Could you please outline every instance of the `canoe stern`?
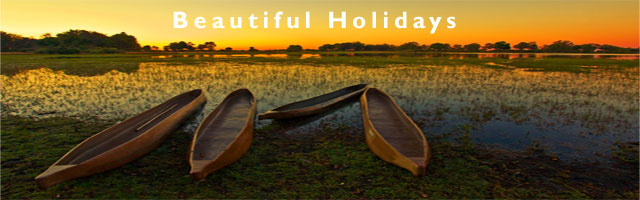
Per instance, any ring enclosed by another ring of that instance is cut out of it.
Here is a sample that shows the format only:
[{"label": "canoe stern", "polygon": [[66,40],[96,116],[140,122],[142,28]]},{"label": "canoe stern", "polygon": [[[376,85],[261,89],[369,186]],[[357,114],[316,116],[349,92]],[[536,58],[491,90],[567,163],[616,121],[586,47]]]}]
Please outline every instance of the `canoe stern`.
[{"label": "canoe stern", "polygon": [[78,165],[54,165],[49,168],[44,172],[39,175],[34,179],[40,189],[46,189],[57,184],[66,180],[72,179],[76,177],[83,176],[72,168]]},{"label": "canoe stern", "polygon": [[189,173],[191,177],[195,180],[200,180],[204,179],[207,175],[208,173],[206,169],[207,167],[211,162],[208,160],[195,160],[191,161],[191,169]]}]

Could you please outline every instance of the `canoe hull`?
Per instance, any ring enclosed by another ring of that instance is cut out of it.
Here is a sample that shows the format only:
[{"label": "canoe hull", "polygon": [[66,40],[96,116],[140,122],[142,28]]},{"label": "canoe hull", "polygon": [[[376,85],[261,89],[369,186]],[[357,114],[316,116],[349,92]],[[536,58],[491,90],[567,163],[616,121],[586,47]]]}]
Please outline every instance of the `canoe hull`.
[{"label": "canoe hull", "polygon": [[[423,147],[425,152],[424,156],[416,159],[415,157],[410,158],[401,153],[380,134],[370,118],[369,107],[367,100],[367,91],[374,88],[368,88],[360,98],[360,103],[362,112],[363,126],[364,129],[366,142],[371,151],[383,160],[408,170],[413,174],[417,176],[426,175],[426,168],[431,156],[431,152],[427,143],[423,135]],[[410,128],[417,129],[422,135],[422,133],[415,123],[404,113],[390,97],[383,92],[393,103],[392,107],[395,106],[412,125]]]},{"label": "canoe hull", "polygon": [[83,162],[71,165],[57,165],[61,160],[85,142],[98,135],[103,134],[110,129],[119,125],[115,125],[86,139],[75,147],[59,160],[44,172],[35,178],[39,187],[45,189],[64,181],[81,177],[83,177],[102,172],[122,166],[143,156],[152,150],[156,148],[176,129],[203,104],[206,102],[206,98],[202,92],[199,96],[189,103],[137,137],[127,142],[98,155]]},{"label": "canoe hull", "polygon": [[[289,111],[268,111],[259,115],[259,119],[261,120],[266,119],[287,119],[315,115],[326,111],[331,109],[334,105],[339,103],[343,101],[338,101],[334,103],[333,104],[321,107],[311,107],[300,109],[293,110]],[[344,100],[346,100],[355,97],[360,94],[356,94],[349,96],[349,98],[345,98]]]},{"label": "canoe hull", "polygon": [[208,118],[215,118],[219,113],[224,103],[220,105],[205,118],[198,128],[192,142],[190,151],[189,160],[191,167],[190,175],[195,180],[202,180],[209,174],[237,161],[239,159],[247,152],[252,142],[257,111],[257,100],[249,90],[245,89],[241,89],[235,91],[228,95],[227,99],[236,93],[245,92],[249,94],[252,99],[251,103],[245,124],[237,134],[233,141],[229,143],[223,151],[212,160],[195,160],[194,157],[197,140],[201,134],[207,134],[202,131],[207,126],[211,125]]},{"label": "canoe hull", "polygon": [[[343,89],[332,92],[332,93],[339,92],[345,89],[352,87],[360,87],[360,88],[352,92],[347,93],[338,97],[330,99],[329,101],[308,106],[301,108],[294,109],[288,110],[278,110],[278,108],[266,112],[259,115],[258,118],[259,120],[268,119],[285,119],[315,115],[326,111],[348,100],[356,98],[363,93],[366,88],[366,84],[361,84],[359,85],[351,86]],[[297,102],[296,102],[279,107],[280,108],[294,104],[309,100],[309,99]]]}]

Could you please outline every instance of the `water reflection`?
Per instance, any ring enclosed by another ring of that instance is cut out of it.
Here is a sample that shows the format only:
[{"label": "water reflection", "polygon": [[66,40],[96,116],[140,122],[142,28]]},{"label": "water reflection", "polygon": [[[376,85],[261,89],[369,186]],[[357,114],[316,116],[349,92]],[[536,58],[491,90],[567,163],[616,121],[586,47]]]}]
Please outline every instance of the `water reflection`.
[{"label": "water reflection", "polygon": [[639,59],[640,55],[636,54],[569,54],[547,53],[422,53],[418,52],[412,53],[399,53],[391,52],[387,53],[383,52],[384,53],[301,53],[267,53],[245,54],[241,53],[213,54],[178,54],[160,55],[150,56],[153,58],[162,59],[180,57],[189,57],[197,59],[201,57],[214,58],[249,58],[253,57],[272,58],[282,58],[303,59],[329,57],[385,57],[389,58],[410,57],[436,58],[440,57],[454,59],[479,58],[477,59],[490,58],[512,59],[531,58],[590,58],[603,59],[630,60]]},{"label": "water reflection", "polygon": [[[323,94],[351,85],[366,83],[389,93],[428,136],[458,132],[461,127],[472,127],[468,130],[475,142],[483,144],[497,144],[509,148],[522,149],[535,142],[564,158],[592,157],[596,153],[607,155],[615,141],[638,141],[638,67],[622,72],[573,73],[561,72],[530,72],[522,69],[502,70],[472,66],[402,66],[371,68],[343,66],[326,66],[214,63],[205,63],[197,65],[172,65],[161,63],[142,63],[136,72],[124,73],[116,71],[94,76],[76,76],[45,68],[25,71],[11,76],[1,75],[2,89],[2,115],[24,116],[37,119],[57,116],[84,119],[121,120],[132,116],[187,90],[200,88],[205,91],[208,102],[200,115],[185,128],[193,132],[198,123],[230,92],[239,88],[249,88],[258,98],[258,111],[262,112],[284,104]],[[288,134],[308,133],[324,125],[349,127],[355,129],[361,129],[360,109],[358,103],[351,103],[338,110],[289,128]],[[258,127],[263,127],[275,122],[265,120],[258,122]]]}]

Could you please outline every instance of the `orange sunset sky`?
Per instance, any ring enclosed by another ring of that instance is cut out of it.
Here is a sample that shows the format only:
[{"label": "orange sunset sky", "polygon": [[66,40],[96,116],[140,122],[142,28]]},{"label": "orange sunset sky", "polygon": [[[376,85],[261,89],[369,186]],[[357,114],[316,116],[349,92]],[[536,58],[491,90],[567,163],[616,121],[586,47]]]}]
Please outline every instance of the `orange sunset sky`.
[{"label": "orange sunset sky", "polygon": [[[84,29],[109,34],[124,32],[136,36],[141,45],[164,46],[173,41],[189,41],[198,44],[208,41],[217,42],[218,48],[231,47],[238,49],[247,49],[250,45],[260,49],[284,49],[290,44],[299,44],[306,48],[315,48],[326,43],[357,41],[372,44],[390,43],[399,44],[410,41],[428,44],[436,42],[459,44],[496,42],[503,40],[515,44],[522,41],[535,41],[539,44],[548,44],[557,40],[570,40],[577,44],[588,43],[609,44],[634,48],[639,46],[639,2],[635,0],[444,0],[402,0],[396,1],[366,0],[308,0],[304,1],[292,0],[263,1],[197,0],[170,1],[166,0],[120,0],[100,1],[78,0],[1,0],[0,29],[4,31],[37,38],[44,33],[56,34],[71,29]],[[284,11],[279,30],[272,27],[275,22],[271,20],[268,28],[249,28],[247,19],[252,13],[261,18],[256,22],[261,22],[265,10],[269,13],[270,20],[277,11]],[[300,16],[300,23],[304,22],[305,11],[311,12],[311,28],[290,29],[286,27],[286,16]],[[329,29],[329,11],[339,12],[347,11],[347,29],[336,28]],[[173,11],[184,11],[190,24],[186,29],[173,29]],[[408,12],[408,29],[397,29],[393,24],[394,18],[401,15],[403,10]],[[243,29],[230,29],[228,17],[243,17]],[[429,34],[431,26],[428,17],[444,17],[435,34]],[[416,15],[426,18],[426,29],[415,29],[411,26]],[[225,18],[224,29],[211,29],[212,18],[218,16]],[[193,19],[198,16],[207,18],[207,28],[198,29],[193,26]],[[354,28],[351,20],[357,16],[365,17],[367,25],[361,29]],[[390,27],[386,29],[381,28],[383,11],[389,12]],[[370,28],[372,11],[378,12],[378,29]],[[457,27],[447,30],[446,17],[454,16]]]}]

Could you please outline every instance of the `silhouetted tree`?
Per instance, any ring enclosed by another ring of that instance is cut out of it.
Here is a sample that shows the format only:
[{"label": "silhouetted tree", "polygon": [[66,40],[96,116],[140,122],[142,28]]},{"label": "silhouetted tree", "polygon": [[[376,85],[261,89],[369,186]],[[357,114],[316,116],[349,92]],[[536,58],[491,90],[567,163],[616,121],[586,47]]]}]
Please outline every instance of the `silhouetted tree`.
[{"label": "silhouetted tree", "polygon": [[467,51],[471,52],[475,52],[479,51],[479,50],[481,47],[481,45],[477,43],[472,43],[470,44],[464,45],[464,49]]},{"label": "silhouetted tree", "polygon": [[406,50],[417,51],[424,50],[426,49],[422,49],[420,44],[417,42],[407,42],[397,47],[397,50]]},{"label": "silhouetted tree", "polygon": [[179,41],[181,42],[174,42],[170,43],[168,47],[173,51],[182,51],[186,50],[191,51],[195,49],[196,48],[192,45],[194,44],[190,42]]},{"label": "silhouetted tree", "polygon": [[364,49],[364,44],[360,42],[347,42],[345,43],[338,43],[333,46],[339,47],[338,48],[338,50],[347,50],[356,51]]},{"label": "silhouetted tree", "polygon": [[146,45],[144,46],[143,46],[141,50],[144,51],[151,51],[151,46],[147,45]]},{"label": "silhouetted tree", "polygon": [[31,38],[27,38],[20,35],[15,34],[7,33],[3,31],[0,31],[1,39],[0,37],[1,43],[1,50],[4,51],[26,51],[35,49],[35,48],[37,44],[37,40]]},{"label": "silhouetted tree", "polygon": [[255,47],[250,47],[248,51],[260,51],[254,48]]},{"label": "silhouetted tree", "polygon": [[215,50],[216,45],[215,42],[209,41],[211,42],[206,42],[197,46],[197,49],[200,50],[207,50],[211,51]]},{"label": "silhouetted tree", "polygon": [[595,44],[583,44],[581,45],[577,45],[574,47],[576,50],[577,51],[585,53],[591,53],[595,52],[596,48],[597,50],[599,45]]},{"label": "silhouetted tree", "polygon": [[321,51],[325,51],[336,50],[334,45],[330,44],[325,44],[321,46],[317,49]]},{"label": "silhouetted tree", "polygon": [[65,32],[57,34],[56,36],[60,42],[60,46],[71,47],[87,48],[96,47],[108,47],[111,41],[110,41],[108,36],[104,34],[92,31],[80,30],[70,30]]},{"label": "silhouetted tree", "polygon": [[533,51],[537,51],[538,50],[538,46],[537,43],[532,41],[533,42],[529,42],[528,44],[528,48]]},{"label": "silhouetted tree", "polygon": [[451,50],[453,51],[460,52],[458,51],[462,51],[464,50],[462,46],[462,45],[457,44],[453,46]]},{"label": "silhouetted tree", "polygon": [[80,30],[71,30],[57,34],[55,37],[48,33],[43,34],[38,40],[30,38],[25,38],[21,36],[13,34],[2,33],[2,43],[4,51],[27,50],[39,53],[78,53],[82,52],[95,53],[115,53],[121,50],[139,50],[140,46],[137,42],[136,38],[123,32],[109,37],[104,34],[92,31]]},{"label": "silhouetted tree", "polygon": [[135,37],[131,35],[128,35],[124,32],[120,32],[122,33],[115,34],[109,37],[109,47],[113,47],[122,50],[134,51],[140,49],[140,46]]},{"label": "silhouetted tree", "polygon": [[494,43],[486,43],[483,47],[484,50],[487,51],[494,50],[495,48],[495,47]]},{"label": "silhouetted tree", "polygon": [[318,50],[325,51],[332,51],[330,50],[339,51],[346,51],[344,50],[351,51],[357,51],[364,50],[365,48],[365,44],[360,42],[344,42],[346,43],[326,44],[325,44],[319,47]]},{"label": "silhouetted tree", "polygon": [[385,44],[372,45],[369,44],[365,45],[363,50],[368,51],[389,51],[394,50],[397,48],[393,45]]},{"label": "silhouetted tree", "polygon": [[42,35],[40,40],[38,40],[38,45],[43,46],[51,47],[52,46],[57,46],[61,43],[59,41],[56,37],[52,37],[50,33],[46,33]]},{"label": "silhouetted tree", "polygon": [[510,44],[504,41],[498,41],[500,42],[496,42],[494,45],[495,50],[502,51],[507,51],[511,49],[511,48]]},{"label": "silhouetted tree", "polygon": [[353,45],[353,50],[358,51],[360,51],[364,49],[365,44],[361,42],[355,42],[351,45]]},{"label": "silhouetted tree", "polygon": [[521,42],[513,46],[516,49],[521,50],[521,51],[526,49],[529,48],[529,43],[525,42]]},{"label": "silhouetted tree", "polygon": [[298,51],[302,51],[303,49],[301,45],[289,45],[287,49],[285,50],[291,52]]},{"label": "silhouetted tree", "polygon": [[605,45],[601,45],[597,48],[603,52],[610,53],[638,53],[638,51],[637,49],[625,48],[620,47],[607,44],[603,44]]},{"label": "silhouetted tree", "polygon": [[451,48],[450,44],[446,43],[434,43],[429,46],[430,51],[431,50],[436,51],[446,51],[450,49]]},{"label": "silhouetted tree", "polygon": [[543,49],[543,51],[548,52],[570,52],[574,51],[574,43],[570,41],[566,41],[561,40],[557,41],[556,41],[549,45],[546,45]]},{"label": "silhouetted tree", "polygon": [[225,51],[232,51],[232,48],[231,47],[227,47],[226,46]]}]

